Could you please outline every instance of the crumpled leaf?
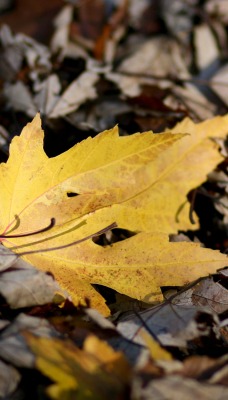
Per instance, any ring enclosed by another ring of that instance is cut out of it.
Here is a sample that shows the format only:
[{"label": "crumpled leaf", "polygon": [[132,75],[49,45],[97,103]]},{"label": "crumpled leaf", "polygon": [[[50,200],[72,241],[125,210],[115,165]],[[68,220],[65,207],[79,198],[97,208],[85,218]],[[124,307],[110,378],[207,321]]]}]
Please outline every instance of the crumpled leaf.
[{"label": "crumpled leaf", "polygon": [[183,363],[183,371],[181,371],[181,375],[185,375],[184,376],[198,379],[203,378],[207,380],[211,383],[215,383],[226,384],[227,380],[226,380],[228,373],[227,369],[228,357],[228,353],[223,356],[218,358],[211,358],[207,356],[199,356],[195,355],[186,358]]},{"label": "crumpled leaf", "polygon": [[5,399],[9,395],[13,393],[17,386],[21,378],[19,373],[15,368],[11,366],[6,364],[0,360],[0,398]]},{"label": "crumpled leaf", "polygon": [[0,246],[0,270],[1,274],[4,270],[5,271],[13,266],[17,265],[17,268],[20,268],[25,262],[21,259],[14,253],[7,249],[2,246]]},{"label": "crumpled leaf", "polygon": [[1,246],[0,251],[0,294],[3,296],[10,307],[16,309],[24,307],[28,307],[38,305],[42,305],[53,301],[58,296],[59,301],[63,301],[66,296],[52,276],[36,269],[17,256],[9,250]]},{"label": "crumpled leaf", "polygon": [[[212,31],[209,27],[208,25],[204,24],[194,28],[194,35],[196,52],[197,64],[200,70],[201,69],[205,68],[209,65],[219,57],[219,49],[215,39]],[[207,49],[207,51],[204,50]]]},{"label": "crumpled leaf", "polygon": [[56,118],[70,113],[78,109],[81,104],[85,101],[89,99],[94,99],[96,96],[96,90],[94,86],[99,79],[99,75],[94,72],[88,72],[83,73],[70,84],[67,88],[63,94],[56,103],[49,115],[50,118]]},{"label": "crumpled leaf", "polygon": [[150,333],[151,331],[163,346],[181,347],[185,348],[189,346],[191,341],[200,341],[201,338],[213,336],[216,332],[217,338],[220,337],[219,330],[219,320],[217,315],[212,310],[195,306],[179,306],[167,303],[160,306],[155,306],[141,312],[137,315],[133,314],[120,317],[118,321],[117,329],[125,338],[140,344],[145,344],[141,332],[146,327]]},{"label": "crumpled leaf", "polygon": [[130,377],[130,367],[124,356],[121,352],[114,351],[108,344],[91,335],[85,339],[82,351],[69,341],[62,341],[58,339],[39,338],[31,335],[25,334],[26,342],[36,357],[36,367],[44,374],[56,383],[48,387],[48,393],[51,398],[56,399],[63,400],[71,398],[84,399],[91,398],[99,400],[110,398],[115,399],[122,394]]},{"label": "crumpled leaf", "polygon": [[146,385],[137,378],[133,383],[133,398],[139,398],[142,400],[152,400],[157,397],[160,400],[166,400],[167,398],[171,400],[177,400],[177,393],[179,394],[179,398],[190,400],[194,398],[199,398],[202,400],[216,399],[225,400],[228,394],[228,389],[220,385],[213,385],[206,383],[202,383],[192,379],[180,377],[175,375],[173,376],[168,376],[162,379],[162,381],[159,379],[150,380]]},{"label": "crumpled leaf", "polygon": [[41,84],[40,82],[36,84],[36,88],[35,89],[37,93],[36,94],[34,98],[34,102],[41,113],[46,114],[44,115],[49,115],[52,110],[59,99],[59,93],[61,89],[61,84],[57,74],[50,74],[47,79],[45,79]]},{"label": "crumpled leaf", "polygon": [[18,367],[33,368],[34,366],[35,359],[34,355],[29,348],[23,335],[24,332],[29,332],[29,333],[37,336],[41,336],[45,338],[50,337],[59,337],[60,335],[46,319],[29,316],[25,314],[21,313],[15,319],[12,323],[7,326],[0,336],[0,350],[1,358],[8,363],[12,364]]},{"label": "crumpled leaf", "polygon": [[37,110],[37,109],[33,101],[32,95],[26,85],[21,81],[16,81],[18,82],[10,84],[12,83],[5,84],[4,89],[4,94],[7,100],[9,105],[16,111],[22,111],[26,110],[27,116],[28,114],[31,118],[32,117],[36,114]]},{"label": "crumpled leaf", "polygon": [[194,287],[192,295],[193,302],[198,305],[210,307],[211,309],[219,314],[228,310],[228,290],[222,285],[218,282],[214,282],[212,278],[207,278],[201,282],[201,283]]},{"label": "crumpled leaf", "polygon": [[[202,248],[196,243],[168,243],[167,233],[192,227],[189,221],[188,212],[189,207],[183,207],[189,190],[202,183],[206,176],[221,159],[214,142],[209,139],[210,136],[224,136],[228,128],[228,116],[215,118],[197,125],[188,119],[177,125],[172,131],[157,135],[149,132],[119,138],[117,127],[80,143],[61,155],[49,159],[43,151],[43,132],[40,125],[40,119],[37,115],[33,122],[25,127],[20,137],[14,138],[10,150],[10,157],[7,163],[0,166],[0,181],[2,189],[0,200],[0,229],[6,234],[12,233],[19,234],[36,231],[49,225],[52,217],[56,218],[56,225],[50,230],[32,237],[2,238],[3,244],[20,253],[33,251],[24,258],[39,268],[51,271],[64,288],[68,290],[76,303],[89,297],[92,306],[107,314],[108,311],[103,298],[91,287],[90,282],[109,286],[124,294],[149,302],[162,299],[159,286],[182,285],[204,274],[212,273],[226,265],[226,256],[214,251]],[[104,248],[90,240],[62,249],[61,246],[68,245],[102,229],[115,221],[119,227],[140,233],[126,240]],[[186,137],[183,132],[192,134]]]}]

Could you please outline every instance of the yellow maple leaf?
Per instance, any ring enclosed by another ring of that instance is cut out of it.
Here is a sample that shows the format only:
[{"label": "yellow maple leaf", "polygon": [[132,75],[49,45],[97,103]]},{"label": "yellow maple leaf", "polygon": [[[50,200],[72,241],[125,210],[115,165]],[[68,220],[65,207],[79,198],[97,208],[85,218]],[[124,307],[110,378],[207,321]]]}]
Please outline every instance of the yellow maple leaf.
[{"label": "yellow maple leaf", "polygon": [[[104,300],[90,284],[94,283],[109,286],[124,294],[149,302],[162,299],[160,286],[175,285],[182,285],[203,275],[214,272],[226,264],[226,257],[218,252],[201,248],[198,244],[188,243],[169,243],[167,233],[189,228],[188,212],[187,207],[181,207],[185,203],[188,191],[200,184],[221,158],[214,143],[210,140],[210,136],[224,136],[228,130],[228,116],[215,118],[197,125],[188,119],[179,124],[172,131],[157,135],[150,132],[123,137],[119,137],[117,128],[106,131],[93,138],[89,138],[57,157],[48,158],[43,149],[43,132],[38,114],[33,121],[24,128],[20,137],[15,137],[10,147],[10,156],[8,162],[0,165],[0,231],[6,235],[10,233],[20,234],[41,229],[50,223],[51,218],[55,218],[56,224],[52,229],[37,235],[35,240],[30,237],[4,238],[3,243],[17,252],[38,251],[23,257],[29,262],[41,269],[50,270],[77,303],[89,297],[92,306],[97,308],[104,314],[109,313]],[[78,245],[44,252],[49,249],[63,246],[79,240],[100,230],[115,221],[119,226],[139,233],[126,240],[104,248],[89,240]],[[176,220],[176,214],[182,208],[179,218],[180,224]]]},{"label": "yellow maple leaf", "polygon": [[27,344],[31,349],[36,358],[36,368],[55,382],[54,384],[48,387],[48,393],[51,398],[58,400],[62,400],[71,398],[84,399],[97,399],[102,400],[118,398],[118,395],[123,394],[126,386],[130,380],[131,372],[130,366],[122,353],[114,350],[105,342],[92,335],[86,338],[82,350],[76,347],[72,342],[54,338],[36,337],[26,333],[24,334]]}]

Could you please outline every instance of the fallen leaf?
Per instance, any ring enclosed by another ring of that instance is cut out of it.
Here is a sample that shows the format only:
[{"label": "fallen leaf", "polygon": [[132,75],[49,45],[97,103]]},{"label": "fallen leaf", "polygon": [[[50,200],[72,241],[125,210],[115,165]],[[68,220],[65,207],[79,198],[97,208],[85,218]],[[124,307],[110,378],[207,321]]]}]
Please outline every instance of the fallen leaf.
[{"label": "fallen leaf", "polygon": [[213,336],[216,331],[217,337],[220,337],[219,330],[219,320],[217,315],[210,309],[193,306],[179,306],[168,303],[152,307],[142,312],[138,313],[138,315],[133,314],[126,316],[120,317],[118,321],[117,330],[127,339],[139,344],[146,345],[141,335],[141,331],[147,328],[148,332],[152,332],[163,346],[168,346],[186,348],[191,347],[190,343],[196,341],[200,342],[201,338]]},{"label": "fallen leaf", "polygon": [[122,398],[126,386],[130,377],[130,366],[121,352],[116,352],[106,343],[91,335],[86,339],[82,350],[78,348],[70,341],[64,341],[57,339],[40,338],[26,334],[25,337],[27,343],[36,357],[36,367],[44,374],[56,383],[48,387],[48,393],[51,398],[56,399],[64,399],[75,398],[88,399],[92,398],[101,400]]},{"label": "fallen leaf", "polygon": [[225,66],[219,69],[216,73],[211,80],[211,85],[213,89],[216,93],[223,101],[228,107],[227,90],[228,90],[227,86],[228,74],[228,65],[225,65]]},{"label": "fallen leaf", "polygon": [[[11,145],[9,161],[0,165],[0,179],[2,190],[0,201],[0,229],[7,236],[2,238],[3,244],[20,254],[32,252],[24,255],[25,259],[40,269],[51,271],[64,288],[68,290],[76,303],[89,298],[92,306],[107,314],[108,310],[103,299],[89,283],[94,283],[109,286],[124,294],[148,302],[161,299],[160,286],[183,285],[205,274],[213,273],[226,265],[227,257],[216,251],[205,249],[194,243],[169,243],[167,234],[178,230],[191,228],[188,215],[188,207],[183,207],[188,191],[202,183],[206,176],[221,159],[214,142],[209,139],[210,136],[225,136],[228,128],[228,116],[215,118],[197,125],[188,119],[177,125],[172,131],[157,135],[149,132],[119,138],[117,128],[101,133],[93,139],[89,138],[57,157],[48,158],[43,150],[43,133],[38,115],[33,122],[25,127],[20,137],[15,137]],[[90,239],[74,246],[69,245],[99,231],[113,222],[117,223],[118,227],[140,233],[130,238],[106,247],[99,246]],[[23,234],[36,231],[49,226],[52,217],[56,220],[55,226],[33,237],[27,236],[10,238],[10,234]],[[179,132],[189,133],[188,137]]]},{"label": "fallen leaf", "polygon": [[228,23],[228,4],[226,1],[214,0],[208,0],[206,4],[205,3],[205,8],[208,12],[218,14],[219,17],[223,22]]},{"label": "fallen leaf", "polygon": [[198,305],[210,307],[214,311],[219,314],[227,311],[228,307],[228,293],[227,289],[218,282],[214,282],[212,278],[207,278],[200,283],[194,287],[192,295],[193,303]]},{"label": "fallen leaf", "polygon": [[133,0],[129,2],[129,25],[137,29],[139,26],[139,17],[142,17],[143,14],[146,10],[148,6],[147,0],[141,0],[139,3],[137,0]]},{"label": "fallen leaf", "polygon": [[78,109],[81,104],[90,99],[94,99],[96,97],[96,93],[95,84],[99,79],[99,75],[94,72],[87,71],[83,73],[69,85],[57,102],[53,108],[49,116],[51,118],[55,118],[66,115]]},{"label": "fallen leaf", "polygon": [[175,2],[171,2],[167,0],[162,0],[161,3],[161,11],[160,11],[168,29],[172,36],[176,37],[178,42],[182,42],[188,49],[187,43],[188,45],[190,38],[190,32],[192,32],[193,26],[193,7],[196,6],[196,0],[192,0],[191,3],[187,2],[183,2],[182,0],[175,0]]},{"label": "fallen leaf", "polygon": [[209,380],[209,382],[218,383],[220,382],[213,376],[216,375],[225,367],[227,369],[228,356],[227,354],[219,358],[212,358],[205,356],[192,356],[185,359],[183,363],[183,369],[180,374],[187,377]]},{"label": "fallen leaf", "polygon": [[0,336],[0,350],[1,358],[8,363],[12,364],[18,367],[33,368],[34,366],[35,359],[34,355],[29,348],[23,335],[25,331],[26,332],[38,336],[45,338],[49,337],[54,338],[61,336],[50,324],[46,319],[34,317],[29,316],[22,313],[15,318],[13,322],[4,329]]},{"label": "fallen leaf", "polygon": [[0,272],[1,272],[5,271],[13,266],[17,265],[17,268],[21,268],[19,267],[25,262],[19,258],[16,254],[7,249],[2,246],[0,246]]},{"label": "fallen leaf", "polygon": [[[185,61],[181,53],[180,47],[175,40],[160,36],[156,38],[150,39],[142,43],[129,57],[125,58],[118,68],[116,72],[110,72],[106,73],[106,78],[116,83],[125,96],[134,97],[140,95],[142,90],[141,86],[144,84],[152,84],[157,85],[162,88],[172,87],[173,83],[164,77],[174,76],[173,77],[177,76],[182,79],[188,79],[189,75]],[[155,78],[163,76],[164,80],[159,81]]]},{"label": "fallen leaf", "polygon": [[61,84],[59,79],[57,75],[55,74],[51,74],[50,76],[41,83],[37,84],[35,89],[37,93],[36,94],[34,98],[34,102],[41,113],[45,115],[49,115],[56,103],[59,99],[59,93],[61,89]]},{"label": "fallen leaf", "polygon": [[52,276],[36,269],[32,266],[23,260],[14,253],[2,246],[0,246],[0,293],[5,299],[8,305],[12,308],[16,309],[20,308],[46,304],[54,301],[58,298],[61,303],[66,297],[66,293],[64,293]]},{"label": "fallen leaf", "polygon": [[196,53],[197,64],[200,70],[207,67],[214,61],[219,58],[219,49],[216,40],[212,31],[209,27],[209,26],[205,24],[197,26],[194,30],[194,34]]},{"label": "fallen leaf", "polygon": [[[212,103],[199,91],[197,87],[194,86],[190,83],[186,83],[181,86],[175,85],[172,91],[173,95],[172,95],[165,100],[165,104],[173,107],[172,104],[175,104],[172,99],[179,99],[175,101],[178,105],[183,107],[183,103],[187,110],[191,111],[191,114],[198,118],[198,119],[203,120],[208,118],[212,118],[216,112],[216,106]],[[176,109],[177,107],[173,108]]]},{"label": "fallen leaf", "polygon": [[50,46],[53,53],[61,52],[62,53],[67,46],[68,48],[68,42],[69,28],[71,21],[72,23],[73,15],[73,6],[71,5],[65,5],[67,6],[63,7],[57,16],[54,20],[55,32],[52,37]]},{"label": "fallen leaf", "polygon": [[21,111],[26,112],[28,116],[32,117],[36,114],[37,110],[37,109],[33,101],[33,99],[28,87],[22,82],[20,81],[15,82],[17,83],[5,83],[4,88],[4,94],[7,100],[8,104],[12,107],[17,111]]},{"label": "fallen leaf", "polygon": [[[51,61],[50,63],[51,54],[48,48],[44,45],[38,42],[32,38],[22,33],[18,33],[14,35],[8,25],[2,25],[0,31],[0,42],[4,49],[8,49],[8,48],[13,46],[17,49],[16,51],[21,54],[30,68],[42,68],[42,72],[51,70]],[[14,62],[16,68],[17,61],[15,58]]]},{"label": "fallen leaf", "polygon": [[28,267],[24,261],[20,259],[21,268],[0,274],[0,293],[5,299],[7,303],[11,308],[16,309],[20,308],[46,304],[54,301],[56,294],[60,295],[59,299],[64,301],[64,294],[57,283],[51,275],[46,274],[31,267]]},{"label": "fallen leaf", "polygon": [[168,376],[162,379],[157,379],[151,380],[146,384],[139,379],[135,379],[133,382],[133,386],[132,390],[133,394],[133,398],[139,398],[142,400],[152,400],[156,398],[160,400],[167,400],[165,399],[173,400],[180,399],[191,400],[194,398],[199,398],[202,400],[208,400],[215,399],[226,400],[228,393],[228,389],[221,385],[213,385],[206,383],[202,383],[192,379],[180,377],[175,375],[173,376]]},{"label": "fallen leaf", "polygon": [[10,322],[7,320],[1,320],[0,323],[0,330],[4,329],[7,325],[9,325]]},{"label": "fallen leaf", "polygon": [[181,53],[181,49],[175,40],[162,36],[154,38],[145,41],[134,53],[134,54],[124,60],[118,68],[118,72],[145,74],[163,77],[170,76],[178,76],[179,78],[186,79],[190,77],[185,62],[186,60]]},{"label": "fallen leaf", "polygon": [[9,398],[7,397],[14,392],[21,378],[19,373],[15,368],[11,366],[6,364],[0,360],[0,398],[3,399]]}]

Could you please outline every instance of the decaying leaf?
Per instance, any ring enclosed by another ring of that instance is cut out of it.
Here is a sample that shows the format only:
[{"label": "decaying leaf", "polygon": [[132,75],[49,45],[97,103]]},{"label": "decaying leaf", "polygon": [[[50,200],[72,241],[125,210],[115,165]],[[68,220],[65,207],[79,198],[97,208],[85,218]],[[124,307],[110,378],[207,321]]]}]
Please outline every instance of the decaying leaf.
[{"label": "decaying leaf", "polygon": [[15,309],[45,304],[53,301],[57,294],[64,300],[64,293],[52,276],[36,269],[17,256],[9,250],[1,246],[0,251],[0,293],[5,299],[7,303],[10,307]]},{"label": "decaying leaf", "polygon": [[35,115],[37,110],[30,92],[23,82],[19,81],[15,82],[17,83],[11,83],[5,84],[4,90],[4,94],[8,101],[9,105],[15,109],[17,111],[23,111],[26,109],[27,114],[31,117]]},{"label": "decaying leaf", "polygon": [[1,358],[8,363],[18,367],[33,368],[35,360],[34,354],[30,350],[22,333],[27,332],[31,334],[45,338],[49,337],[54,338],[61,336],[58,333],[50,324],[46,319],[29,316],[22,313],[17,316],[17,318],[8,326],[7,326],[0,336],[0,348]]},{"label": "decaying leaf", "polygon": [[200,342],[202,338],[216,335],[220,338],[219,329],[219,320],[217,315],[212,310],[195,306],[179,306],[171,304],[164,304],[160,307],[155,306],[136,315],[131,315],[120,317],[117,328],[120,333],[126,338],[140,344],[145,344],[141,332],[145,327],[157,337],[160,343],[164,346],[168,346],[185,348],[192,345],[189,343],[196,341]]},{"label": "decaying leaf", "polygon": [[[144,42],[131,57],[123,61],[119,68],[120,72],[136,73],[141,74],[145,73],[150,74],[156,76],[175,76],[177,75],[182,78],[188,78],[189,74],[183,58],[181,54],[180,49],[176,42],[172,39],[160,36],[149,40]],[[166,49],[161,53],[161,48]]]},{"label": "decaying leaf", "polygon": [[[208,25],[204,24],[195,28],[195,41],[196,51],[197,63],[200,69],[202,69],[206,67],[211,63],[217,59],[219,58],[219,50],[215,39],[213,34]],[[204,50],[205,48],[209,49],[205,52]]]},{"label": "decaying leaf", "polygon": [[94,86],[97,81],[99,77],[98,74],[91,72],[84,72],[81,76],[73,81],[66,90],[57,102],[52,110],[50,114],[50,118],[56,118],[70,113],[71,112],[76,110],[85,100],[92,99],[96,97],[96,91]]},{"label": "decaying leaf", "polygon": [[[227,377],[228,370],[227,369],[228,355],[226,354],[219,358],[211,358],[207,356],[192,356],[185,359],[183,365],[183,371],[180,373],[187,377],[202,379],[204,378],[210,382],[217,383],[226,384],[223,378]],[[225,374],[222,373],[225,372]]]},{"label": "decaying leaf", "polygon": [[[181,86],[175,86],[173,89],[173,96],[168,97],[165,102],[168,105],[175,108],[178,104],[180,108],[183,104],[192,111],[193,115],[200,119],[211,118],[215,114],[216,110],[215,105],[208,100],[195,86],[190,83],[186,83]],[[175,102],[175,97],[178,99]]]},{"label": "decaying leaf", "polygon": [[16,254],[7,249],[6,249],[2,246],[0,246],[0,271],[1,273],[12,267],[16,265],[16,269],[17,268],[21,269],[19,268],[23,265],[24,261],[19,258]]},{"label": "decaying leaf", "polygon": [[218,282],[214,282],[212,278],[207,278],[194,288],[192,296],[194,304],[210,307],[211,309],[219,314],[227,311],[228,307],[228,293],[227,289]]},{"label": "decaying leaf", "polygon": [[228,394],[228,389],[220,385],[211,385],[207,383],[200,383],[195,380],[181,377],[175,376],[169,376],[160,380],[161,379],[156,379],[149,381],[149,383],[145,385],[138,379],[134,381],[133,386],[133,398],[138,398],[140,393],[140,400],[152,400],[155,398],[159,398],[159,400],[165,400],[168,398],[171,400],[177,400],[177,392],[180,398],[188,400],[192,400],[192,398],[199,398],[202,400],[216,399],[225,400]]},{"label": "decaying leaf", "polygon": [[[43,149],[43,132],[41,128],[39,115],[25,127],[20,137],[13,138],[8,163],[0,165],[0,181],[2,190],[0,201],[0,226],[3,244],[20,254],[24,254],[26,260],[41,269],[51,271],[64,288],[68,290],[76,303],[89,297],[92,306],[107,314],[108,311],[103,298],[89,284],[94,283],[109,286],[124,294],[149,302],[161,299],[160,286],[182,285],[203,275],[212,273],[226,265],[226,256],[216,251],[205,249],[194,243],[169,243],[167,234],[178,230],[191,228],[188,215],[189,209],[186,203],[186,196],[189,191],[203,182],[206,176],[221,159],[214,142],[210,140],[211,136],[224,136],[228,129],[228,116],[215,118],[197,125],[188,119],[177,125],[172,131],[157,135],[149,132],[119,138],[117,128],[111,129],[78,144],[66,152],[56,157],[48,158]],[[99,231],[114,222],[121,228],[139,233],[132,237],[108,247],[99,246],[90,239],[75,245],[69,245]],[[53,217],[56,222],[55,226],[35,236],[9,237],[15,235],[36,231],[48,226]]]},{"label": "decaying leaf", "polygon": [[123,394],[126,385],[130,377],[130,367],[124,356],[121,352],[116,352],[106,343],[91,335],[86,339],[82,351],[71,342],[64,341],[57,339],[40,338],[26,334],[25,337],[28,344],[36,358],[36,367],[56,383],[48,387],[48,393],[51,398],[60,400],[77,397],[83,399],[90,399],[92,394],[93,399],[107,400],[107,398],[114,399]]},{"label": "decaying leaf", "polygon": [[21,378],[19,372],[13,367],[1,361],[0,362],[0,398],[4,399],[8,398],[9,395],[13,393],[17,386]]}]

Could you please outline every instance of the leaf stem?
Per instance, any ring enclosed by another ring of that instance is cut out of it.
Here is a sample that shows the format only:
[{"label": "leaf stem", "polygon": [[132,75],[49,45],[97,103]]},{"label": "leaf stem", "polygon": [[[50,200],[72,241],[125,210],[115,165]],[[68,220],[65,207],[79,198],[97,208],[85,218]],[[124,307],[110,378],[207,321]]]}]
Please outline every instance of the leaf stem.
[{"label": "leaf stem", "polygon": [[3,235],[5,234],[0,235],[0,239],[15,238],[30,236],[45,232],[49,230],[53,227],[54,227],[55,223],[55,218],[51,218],[50,224],[44,228],[41,229],[36,231],[23,233],[24,234],[12,235]]},{"label": "leaf stem", "polygon": [[63,249],[80,243],[92,238],[99,236],[102,234],[107,232],[108,231],[117,227],[117,225],[115,222],[111,224],[97,232],[87,236],[83,238],[73,242],[69,243],[65,245],[47,248],[35,250],[33,250],[25,252],[17,253],[17,255],[22,256],[30,254],[40,253]]}]

